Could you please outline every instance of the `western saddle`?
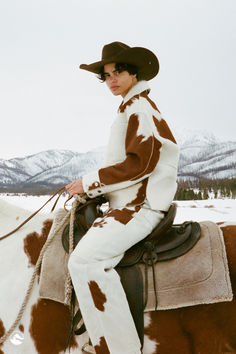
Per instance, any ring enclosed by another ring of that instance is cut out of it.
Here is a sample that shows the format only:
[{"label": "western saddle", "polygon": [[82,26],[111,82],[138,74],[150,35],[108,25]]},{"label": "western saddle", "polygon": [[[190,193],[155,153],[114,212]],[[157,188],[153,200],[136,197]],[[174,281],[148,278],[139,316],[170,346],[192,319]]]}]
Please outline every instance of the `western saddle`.
[{"label": "western saddle", "polygon": [[[185,254],[196,244],[200,237],[201,232],[199,224],[191,221],[180,224],[173,224],[177,208],[176,204],[172,203],[169,209],[162,220],[146,238],[136,244],[126,251],[122,259],[115,269],[120,276],[122,285],[125,291],[129,305],[141,343],[143,346],[144,332],[144,311],[148,298],[148,267],[152,267],[153,281],[156,301],[155,308],[157,311],[157,298],[156,283],[154,265],[157,262],[173,259]],[[89,199],[86,204],[82,204],[78,206],[75,213],[74,234],[74,248],[79,241],[91,226],[96,218],[103,215],[100,208],[102,204],[106,202],[105,197],[98,197],[93,199]],[[62,236],[62,243],[67,253],[69,249],[69,224],[64,229]],[[79,310],[74,317],[71,328],[75,329],[81,318],[81,314]],[[145,277],[144,282],[139,265],[141,263],[145,265]],[[77,334],[82,334],[86,329],[84,325],[79,330],[73,330]],[[143,292],[145,295],[143,299]]]}]

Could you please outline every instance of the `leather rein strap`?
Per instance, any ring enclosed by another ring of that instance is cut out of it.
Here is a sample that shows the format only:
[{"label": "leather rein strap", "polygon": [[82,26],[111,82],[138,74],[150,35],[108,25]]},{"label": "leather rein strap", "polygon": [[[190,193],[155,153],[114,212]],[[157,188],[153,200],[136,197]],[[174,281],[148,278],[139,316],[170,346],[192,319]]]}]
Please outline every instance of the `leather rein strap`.
[{"label": "leather rein strap", "polygon": [[[32,214],[20,224],[20,225],[10,232],[0,237],[0,241],[15,233],[17,231],[30,220],[38,213],[42,210],[44,206],[50,202],[57,194],[59,194],[51,210],[51,213],[55,208],[57,203],[60,197],[65,190],[65,187],[63,187],[59,189],[36,211]],[[68,200],[64,203],[66,204],[66,203]],[[69,199],[71,199],[70,197]]]}]

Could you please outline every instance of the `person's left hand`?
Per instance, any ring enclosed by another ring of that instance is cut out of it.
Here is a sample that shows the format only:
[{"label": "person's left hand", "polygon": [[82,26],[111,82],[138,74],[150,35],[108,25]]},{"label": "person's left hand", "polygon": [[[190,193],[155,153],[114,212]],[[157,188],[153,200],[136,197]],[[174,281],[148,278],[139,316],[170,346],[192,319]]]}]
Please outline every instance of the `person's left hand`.
[{"label": "person's left hand", "polygon": [[83,194],[84,192],[83,186],[82,184],[82,180],[81,178],[73,181],[69,184],[65,186],[65,187],[71,197],[72,196],[75,194]]}]

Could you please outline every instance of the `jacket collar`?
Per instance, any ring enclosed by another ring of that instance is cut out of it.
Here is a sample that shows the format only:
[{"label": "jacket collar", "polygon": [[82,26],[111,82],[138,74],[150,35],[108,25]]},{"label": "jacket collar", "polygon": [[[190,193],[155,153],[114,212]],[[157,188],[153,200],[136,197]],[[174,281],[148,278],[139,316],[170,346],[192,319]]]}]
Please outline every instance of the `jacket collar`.
[{"label": "jacket collar", "polygon": [[141,93],[141,92],[146,91],[150,92],[150,88],[148,82],[144,80],[140,81],[138,81],[128,92],[126,96],[124,98],[122,104],[124,104],[128,101],[134,96]]}]

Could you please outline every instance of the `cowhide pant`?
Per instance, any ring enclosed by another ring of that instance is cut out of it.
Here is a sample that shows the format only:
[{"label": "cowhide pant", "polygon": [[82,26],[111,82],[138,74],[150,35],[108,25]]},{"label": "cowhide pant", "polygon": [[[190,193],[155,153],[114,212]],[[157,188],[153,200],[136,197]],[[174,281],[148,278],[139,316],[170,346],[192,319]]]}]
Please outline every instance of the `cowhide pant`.
[{"label": "cowhide pant", "polygon": [[83,319],[92,343],[97,353],[108,354],[136,354],[141,353],[140,349],[141,345],[133,320],[125,294],[118,274],[114,268],[119,262],[127,249],[147,236],[160,221],[163,217],[163,213],[143,207],[135,207],[127,207],[116,209],[110,209],[104,217],[96,219],[93,225],[79,243],[71,255],[68,265],[74,287]]}]

